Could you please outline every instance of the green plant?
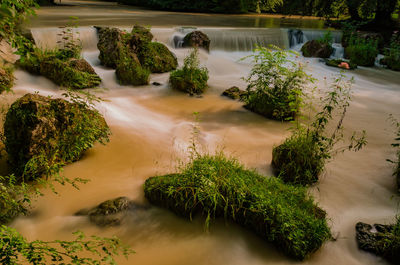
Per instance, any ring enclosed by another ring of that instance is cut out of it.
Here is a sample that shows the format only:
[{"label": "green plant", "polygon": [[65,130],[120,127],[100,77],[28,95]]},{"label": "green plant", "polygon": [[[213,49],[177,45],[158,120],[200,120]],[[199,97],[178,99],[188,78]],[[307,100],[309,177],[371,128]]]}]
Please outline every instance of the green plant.
[{"label": "green plant", "polygon": [[169,83],[173,89],[175,89],[189,93],[190,95],[197,94],[202,94],[207,87],[207,82],[209,77],[207,68],[199,66],[200,62],[198,56],[198,50],[196,47],[184,60],[184,64],[182,68],[174,71],[170,73]]},{"label": "green plant", "polygon": [[197,214],[202,214],[205,218],[205,225],[207,229],[213,219],[220,217],[233,221],[255,232],[266,240],[274,243],[281,251],[294,258],[302,260],[315,251],[327,240],[331,238],[330,231],[325,218],[325,212],[317,206],[303,187],[297,187],[286,185],[277,178],[261,176],[253,170],[246,169],[235,159],[225,157],[221,152],[215,155],[201,155],[194,153],[194,156],[188,164],[181,169],[179,173],[149,178],[145,183],[144,189],[146,198],[154,204],[165,207],[179,215],[190,219]]},{"label": "green plant", "polygon": [[333,39],[331,31],[326,31],[324,35],[319,39],[318,38],[318,42],[328,45],[332,45]]},{"label": "green plant", "polygon": [[[338,143],[343,141],[343,122],[351,100],[351,87],[353,80],[346,80],[342,73],[335,77],[330,89],[322,99],[322,110],[316,114],[314,120],[306,126],[297,121],[292,128],[293,134],[280,145],[273,148],[273,154],[272,165],[278,177],[287,183],[303,185],[309,185],[317,182],[320,174],[324,168],[326,162],[333,158],[337,153],[347,150],[358,151],[367,143],[365,137],[365,131],[359,134],[354,132],[349,141],[345,146],[334,148]],[[337,122],[332,131],[328,133],[328,128],[333,128],[329,123],[335,118],[337,118]]]},{"label": "green plant", "polygon": [[396,71],[400,71],[400,34],[399,32],[395,32],[392,36],[390,43],[390,47],[385,52],[385,56],[383,60],[384,64],[386,64],[388,68]]},{"label": "green plant", "polygon": [[11,87],[12,87],[14,83],[13,68],[9,66],[1,66],[0,64],[0,93],[5,92],[3,91],[9,92],[11,91]]},{"label": "green plant", "polygon": [[278,120],[292,120],[299,111],[302,104],[303,90],[303,86],[310,82],[313,82],[313,78],[304,71],[304,65],[293,61],[289,59],[289,55],[298,55],[290,51],[285,51],[277,47],[273,46],[274,50],[263,47],[259,47],[255,50],[256,54],[249,56],[253,59],[254,65],[249,75],[245,80],[248,84],[246,97],[244,99],[247,108],[266,117]]},{"label": "green plant", "polygon": [[[81,54],[82,46],[81,40],[77,37],[75,37],[74,30],[78,28],[79,22],[78,17],[70,17],[70,20],[65,27],[60,27],[61,31],[58,35],[62,39],[56,42],[61,46],[56,52],[56,57],[61,60],[66,60],[71,58],[75,58],[79,59]],[[80,34],[77,31],[76,34]]]},{"label": "green plant", "polygon": [[370,39],[361,37],[354,33],[350,38],[348,46],[345,48],[345,52],[346,56],[350,59],[350,62],[361,66],[372,66],[375,64],[375,60],[378,54],[378,41],[374,39]]}]

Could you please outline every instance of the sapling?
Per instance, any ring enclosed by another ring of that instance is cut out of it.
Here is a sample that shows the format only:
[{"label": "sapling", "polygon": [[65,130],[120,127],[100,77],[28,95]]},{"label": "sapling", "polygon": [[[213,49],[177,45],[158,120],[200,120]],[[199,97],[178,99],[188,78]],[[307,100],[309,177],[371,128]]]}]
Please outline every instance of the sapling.
[{"label": "sapling", "polygon": [[[294,184],[307,185],[317,182],[319,176],[323,170],[326,163],[330,160],[338,153],[348,150],[358,151],[367,143],[366,138],[366,132],[364,131],[358,133],[354,132],[347,143],[343,146],[338,146],[339,142],[344,142],[344,136],[343,131],[344,129],[343,122],[350,104],[351,98],[351,87],[353,83],[353,79],[347,80],[341,72],[333,81],[334,81],[330,88],[322,98],[321,101],[323,107],[315,116],[314,120],[310,123],[305,125],[299,122],[295,122],[292,128],[293,134],[280,145],[273,149],[273,154],[272,165],[278,177],[282,178],[285,182]],[[331,123],[338,118],[334,127]]]}]

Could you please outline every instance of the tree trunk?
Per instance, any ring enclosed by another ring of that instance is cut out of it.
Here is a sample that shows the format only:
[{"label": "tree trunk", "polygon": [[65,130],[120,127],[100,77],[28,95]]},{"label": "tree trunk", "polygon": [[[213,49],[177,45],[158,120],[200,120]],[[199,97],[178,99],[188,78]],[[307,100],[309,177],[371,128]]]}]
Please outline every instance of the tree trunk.
[{"label": "tree trunk", "polygon": [[395,9],[397,2],[397,0],[378,0],[377,3],[376,13],[374,21],[376,25],[381,25],[385,26],[388,25],[390,26],[392,22],[392,18],[391,16]]}]

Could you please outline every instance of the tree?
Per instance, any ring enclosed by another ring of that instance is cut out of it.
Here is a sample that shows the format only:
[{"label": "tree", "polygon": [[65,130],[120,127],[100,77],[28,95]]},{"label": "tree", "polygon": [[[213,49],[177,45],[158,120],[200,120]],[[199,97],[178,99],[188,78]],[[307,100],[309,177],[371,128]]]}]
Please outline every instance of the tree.
[{"label": "tree", "polygon": [[384,0],[386,1],[380,0],[376,0],[377,4],[376,7],[374,23],[378,25],[384,25],[382,26],[390,25],[392,21],[392,17],[391,16],[395,9],[398,2],[398,0]]}]

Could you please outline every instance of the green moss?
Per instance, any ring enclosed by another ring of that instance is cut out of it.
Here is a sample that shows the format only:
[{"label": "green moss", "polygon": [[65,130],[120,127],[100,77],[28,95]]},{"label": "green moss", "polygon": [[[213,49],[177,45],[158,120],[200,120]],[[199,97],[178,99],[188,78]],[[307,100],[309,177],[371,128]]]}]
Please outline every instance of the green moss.
[{"label": "green moss", "polygon": [[164,44],[156,42],[150,42],[140,48],[138,55],[140,61],[142,66],[149,69],[152,73],[162,73],[171,71],[176,69],[178,65],[177,59],[174,55]]},{"label": "green moss", "polygon": [[336,67],[342,69],[346,69],[338,66],[342,63],[347,63],[349,66],[349,70],[353,70],[357,68],[357,66],[356,64],[345,60],[339,59],[330,59],[325,61],[326,65],[333,67]]},{"label": "green moss", "polygon": [[274,168],[276,175],[286,183],[305,185],[309,185],[317,182],[319,174],[321,173],[324,167],[324,160],[320,155],[318,147],[310,134],[294,134],[294,135],[286,139],[284,143],[278,146],[273,148],[272,157],[272,167]]},{"label": "green moss", "polygon": [[149,83],[149,79],[150,71],[146,69],[141,67],[141,65],[132,60],[123,60],[125,61],[120,61],[116,69],[116,75],[121,85],[146,85]]},{"label": "green moss", "polygon": [[10,67],[1,67],[0,65],[0,93],[1,93],[5,91],[10,91],[10,90],[14,84],[14,82],[13,69]]},{"label": "green moss", "polygon": [[312,198],[308,196],[304,188],[285,185],[277,178],[269,178],[262,176],[251,170],[247,170],[236,161],[227,159],[223,155],[209,156],[205,155],[195,159],[178,174],[153,177],[146,180],[144,188],[146,197],[150,202],[169,209],[178,214],[189,218],[198,213],[206,216],[206,226],[213,219],[219,217],[225,217],[255,232],[268,241],[272,242],[282,251],[291,257],[302,260],[321,247],[323,243],[331,237],[330,231],[325,218],[325,212],[316,206]]},{"label": "green moss", "polygon": [[100,77],[96,74],[91,74],[85,71],[80,71],[74,68],[72,68],[68,62],[64,62],[58,59],[54,58],[49,58],[44,60],[40,64],[40,74],[48,78],[58,85],[69,88],[78,89],[92,88],[98,86],[101,82]]},{"label": "green moss", "polygon": [[147,42],[151,42],[153,38],[153,36],[149,29],[145,27],[138,25],[134,25],[133,30],[132,28],[131,34],[138,34],[141,38],[143,41]]},{"label": "green moss", "polygon": [[61,166],[70,163],[79,159],[86,150],[92,147],[95,142],[99,142],[103,143],[108,141],[109,129],[103,117],[95,110],[90,108],[82,102],[75,102],[71,103],[62,99],[53,99],[35,94],[27,94],[14,102],[11,106],[7,113],[4,125],[5,145],[8,155],[10,163],[13,167],[17,176],[21,177],[25,180],[31,180],[44,175],[48,176],[58,172]]}]

